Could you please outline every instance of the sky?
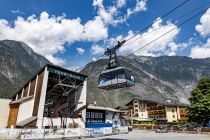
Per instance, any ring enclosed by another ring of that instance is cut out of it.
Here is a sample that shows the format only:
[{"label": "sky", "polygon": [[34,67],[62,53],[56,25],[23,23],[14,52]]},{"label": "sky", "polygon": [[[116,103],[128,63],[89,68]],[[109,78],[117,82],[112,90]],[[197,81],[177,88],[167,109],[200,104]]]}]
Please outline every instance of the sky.
[{"label": "sky", "polygon": [[[126,55],[139,49],[160,36],[173,29],[174,30],[139,51],[134,55],[149,56],[160,56],[165,55],[172,56],[176,55],[181,56],[188,56],[194,58],[203,58],[210,57],[210,0],[190,0],[182,6],[165,17],[160,17],[186,0],[58,0],[0,0],[0,40],[7,39],[21,41],[26,43],[37,53],[42,55],[55,64],[74,70],[101,56],[105,50],[117,44],[117,41],[127,40],[135,34],[139,32],[136,36],[127,42],[118,50],[118,55]],[[201,12],[203,12],[185,24],[178,26],[191,17]],[[140,31],[152,23],[154,24],[142,32]]]}]

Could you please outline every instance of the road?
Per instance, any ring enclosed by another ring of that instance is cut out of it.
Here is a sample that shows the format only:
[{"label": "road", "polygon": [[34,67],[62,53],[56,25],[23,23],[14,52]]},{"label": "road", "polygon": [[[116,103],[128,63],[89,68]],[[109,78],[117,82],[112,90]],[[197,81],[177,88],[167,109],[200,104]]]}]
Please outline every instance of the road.
[{"label": "road", "polygon": [[134,130],[133,132],[129,132],[129,134],[124,134],[108,136],[104,137],[93,138],[89,138],[86,140],[210,140],[210,135],[200,134],[196,134],[178,133],[171,133],[173,132],[165,133],[156,133],[152,131]]}]

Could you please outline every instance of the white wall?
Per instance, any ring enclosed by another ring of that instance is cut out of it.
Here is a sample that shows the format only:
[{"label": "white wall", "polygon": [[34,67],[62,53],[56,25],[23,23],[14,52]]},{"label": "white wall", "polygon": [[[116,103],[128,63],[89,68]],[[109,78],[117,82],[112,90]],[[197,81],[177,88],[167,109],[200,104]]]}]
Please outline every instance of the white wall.
[{"label": "white wall", "polygon": [[[43,126],[51,126],[51,121],[52,119],[53,125],[53,126],[57,126],[59,128],[61,125],[61,120],[58,116],[58,118],[54,118],[50,119],[51,118],[45,117],[43,119]],[[72,124],[73,122],[78,124],[79,126],[79,128],[84,128],[84,124],[81,118],[74,119],[70,118],[67,118],[67,124],[66,122],[67,128],[71,122]]]},{"label": "white wall", "polygon": [[9,104],[11,100],[7,99],[0,99],[0,112],[1,110],[0,117],[0,128],[5,128],[7,125],[7,123],[9,115],[9,111],[10,107],[9,109]]},{"label": "white wall", "polygon": [[[87,80],[85,80],[83,84],[83,86],[82,86],[75,92],[76,96],[77,102],[76,110],[84,106],[85,104],[86,106],[87,91]],[[85,108],[82,112],[82,123],[83,123],[82,127],[85,128],[86,113],[86,109]]]},{"label": "white wall", "polygon": [[138,115],[139,113],[139,118],[148,118],[147,104],[145,101],[139,101],[139,105],[140,107],[139,112]]},{"label": "white wall", "polygon": [[112,123],[113,112],[107,111],[105,113],[106,118],[105,122],[106,120],[106,123]]},{"label": "white wall", "polygon": [[[176,107],[166,107],[166,115],[168,122],[170,122],[177,121],[178,117],[177,119],[177,111]],[[174,112],[171,111],[174,110]],[[173,118],[173,116],[174,116],[174,117]]]},{"label": "white wall", "polygon": [[18,123],[32,116],[32,115],[33,108],[34,98],[31,99],[26,101],[20,104],[18,113],[17,122]]},{"label": "white wall", "polygon": [[[113,125],[116,126],[114,125],[121,126],[120,115],[120,113],[116,113],[116,115],[115,115],[113,120],[112,121]],[[117,121],[117,124],[114,123]]]},{"label": "white wall", "polygon": [[46,97],[47,86],[48,80],[49,71],[47,71],[47,67],[45,67],[44,75],[43,80],[42,86],[40,99],[38,113],[37,126],[40,130],[42,127],[43,118],[44,108]]},{"label": "white wall", "polygon": [[[115,113],[110,111],[106,111],[106,121],[104,122],[109,123],[113,123],[114,126],[116,124],[114,124],[116,120],[117,122],[116,126],[117,125],[121,125],[119,117],[120,117],[120,113]],[[113,117],[113,115],[114,115],[114,116]]]}]

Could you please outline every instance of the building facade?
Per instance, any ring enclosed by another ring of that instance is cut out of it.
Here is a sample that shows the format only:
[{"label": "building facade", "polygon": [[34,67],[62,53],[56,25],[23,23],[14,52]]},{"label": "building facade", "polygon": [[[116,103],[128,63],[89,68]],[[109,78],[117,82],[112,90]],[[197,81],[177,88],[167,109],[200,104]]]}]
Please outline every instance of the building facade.
[{"label": "building facade", "polygon": [[7,127],[7,123],[9,115],[9,110],[10,108],[9,103],[12,101],[9,99],[0,99],[1,106],[0,107],[1,112],[0,115],[0,128],[4,128]]},{"label": "building facade", "polygon": [[106,107],[97,106],[92,104],[91,104],[87,106],[86,111],[86,126],[87,128],[100,127],[112,127],[121,126],[121,119],[120,121],[121,114],[122,112],[118,110],[112,108]]},{"label": "building facade", "polygon": [[187,122],[188,120],[188,115],[187,111],[188,105],[184,104],[176,103],[171,102],[173,101],[167,100],[166,99],[165,103],[160,103],[153,101],[144,100],[138,99],[134,99],[127,104],[126,104],[128,107],[127,115],[135,120],[144,121],[149,121],[154,120],[164,122]]},{"label": "building facade", "polygon": [[[13,96],[11,101],[9,102],[7,128],[16,127],[21,127],[19,128],[28,127],[38,128],[61,127],[68,127],[72,123],[77,123],[81,127],[85,127],[85,114],[86,116],[85,110],[81,109],[86,105],[86,96],[87,76],[76,72],[72,71],[53,65],[46,65],[31,79]],[[74,116],[74,118],[71,117]]]}]

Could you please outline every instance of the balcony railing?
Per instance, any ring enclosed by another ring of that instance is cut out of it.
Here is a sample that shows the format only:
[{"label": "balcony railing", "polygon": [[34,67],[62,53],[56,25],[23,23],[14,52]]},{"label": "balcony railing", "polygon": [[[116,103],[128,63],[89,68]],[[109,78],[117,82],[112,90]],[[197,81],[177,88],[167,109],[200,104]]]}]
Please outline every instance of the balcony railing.
[{"label": "balcony railing", "polygon": [[151,108],[147,108],[147,110],[162,110],[166,108],[164,107],[149,107]]},{"label": "balcony railing", "polygon": [[157,115],[166,114],[166,112],[164,111],[162,112],[148,112],[148,115]]}]

